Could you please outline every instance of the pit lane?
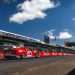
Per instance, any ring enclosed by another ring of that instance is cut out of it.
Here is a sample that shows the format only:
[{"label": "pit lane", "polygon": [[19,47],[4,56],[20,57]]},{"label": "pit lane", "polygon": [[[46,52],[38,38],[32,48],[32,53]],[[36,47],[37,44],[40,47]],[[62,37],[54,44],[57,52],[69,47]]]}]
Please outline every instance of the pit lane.
[{"label": "pit lane", "polygon": [[[53,62],[57,62],[63,60],[61,61],[66,60],[72,56],[53,56],[51,57],[46,57],[34,58],[22,59],[24,60],[20,59],[18,60],[12,59],[14,60],[1,61],[0,64],[0,75],[15,75],[15,73],[20,72],[27,71],[29,69],[33,69],[34,67],[34,70],[36,66],[37,67],[39,68],[40,66],[49,64]],[[17,75],[19,75],[18,73]]]}]

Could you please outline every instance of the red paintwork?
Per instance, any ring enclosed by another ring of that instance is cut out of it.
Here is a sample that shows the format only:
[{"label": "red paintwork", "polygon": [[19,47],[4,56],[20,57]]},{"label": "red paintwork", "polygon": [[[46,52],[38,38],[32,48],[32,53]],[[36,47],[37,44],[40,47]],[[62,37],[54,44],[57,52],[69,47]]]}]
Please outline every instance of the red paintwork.
[{"label": "red paintwork", "polygon": [[53,52],[48,52],[49,57],[50,56],[53,56]]},{"label": "red paintwork", "polygon": [[48,56],[48,52],[42,51],[43,52],[39,52],[39,53],[41,57]]}]

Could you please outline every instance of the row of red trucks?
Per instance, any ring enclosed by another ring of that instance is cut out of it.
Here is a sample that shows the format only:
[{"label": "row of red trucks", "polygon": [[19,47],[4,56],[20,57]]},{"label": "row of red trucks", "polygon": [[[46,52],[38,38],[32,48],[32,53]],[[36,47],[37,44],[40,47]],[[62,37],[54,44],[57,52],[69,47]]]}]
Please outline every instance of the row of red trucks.
[{"label": "row of red trucks", "polygon": [[37,58],[40,57],[50,56],[54,56],[67,55],[75,55],[71,53],[69,52],[56,52],[58,51],[55,52],[47,50],[43,51],[45,50],[41,51],[39,51],[35,49],[29,49],[28,47],[24,46],[17,47],[13,46],[1,46],[0,49],[0,59],[1,59],[5,60],[3,59],[14,58],[23,59],[33,57]]}]

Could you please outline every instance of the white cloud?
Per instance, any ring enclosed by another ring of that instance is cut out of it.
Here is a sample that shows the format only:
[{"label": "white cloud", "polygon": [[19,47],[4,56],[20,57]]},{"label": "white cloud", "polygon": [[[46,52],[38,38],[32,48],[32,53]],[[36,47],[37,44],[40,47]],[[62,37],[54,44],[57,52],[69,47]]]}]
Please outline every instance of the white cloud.
[{"label": "white cloud", "polygon": [[45,35],[46,35],[51,39],[55,39],[55,35],[54,37],[53,32],[56,30],[54,29],[51,30],[46,32]]},{"label": "white cloud", "polygon": [[[70,38],[73,38],[73,35],[72,35],[73,33],[69,30],[68,29],[64,29],[64,31],[63,32],[60,32],[58,33],[59,35],[54,35],[54,33],[57,33],[55,32],[56,31],[56,29],[53,29],[46,32],[45,35],[49,36],[50,39],[55,39],[56,38],[56,39],[63,39],[64,40],[64,39],[70,39]],[[72,34],[71,34],[72,33]]]},{"label": "white cloud", "polygon": [[48,9],[54,8],[58,6],[59,5],[61,4],[59,3],[58,1],[56,5],[53,1],[49,0],[30,0],[32,1],[27,0],[25,1],[22,3],[17,5],[17,8],[21,11],[19,12],[18,12],[12,15],[9,20],[11,21],[9,22],[14,22],[22,24],[24,22],[28,21],[29,20],[33,20],[37,18],[41,18],[42,19],[48,15],[44,12],[44,11]]},{"label": "white cloud", "polygon": [[69,32],[63,31],[65,32],[60,32],[58,38],[61,39],[68,39],[73,37]]}]

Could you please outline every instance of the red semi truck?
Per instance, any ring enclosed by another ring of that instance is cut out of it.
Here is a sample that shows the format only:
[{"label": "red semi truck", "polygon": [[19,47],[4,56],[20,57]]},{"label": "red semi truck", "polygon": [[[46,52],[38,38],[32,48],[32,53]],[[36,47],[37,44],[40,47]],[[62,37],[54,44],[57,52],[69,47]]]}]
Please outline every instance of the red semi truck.
[{"label": "red semi truck", "polygon": [[24,46],[18,47],[14,47],[10,46],[12,47],[7,47],[4,52],[5,59],[6,58],[10,58],[8,57],[12,58],[13,57],[25,59],[25,58],[34,57],[40,57],[39,52],[37,50],[31,49],[28,48]]}]

